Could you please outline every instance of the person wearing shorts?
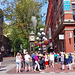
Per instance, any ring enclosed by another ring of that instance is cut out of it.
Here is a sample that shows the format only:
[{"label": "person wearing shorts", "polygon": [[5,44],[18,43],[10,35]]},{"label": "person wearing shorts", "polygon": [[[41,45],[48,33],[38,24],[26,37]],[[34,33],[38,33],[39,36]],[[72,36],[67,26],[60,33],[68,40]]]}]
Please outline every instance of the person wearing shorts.
[{"label": "person wearing shorts", "polygon": [[48,54],[46,52],[45,57],[45,61],[46,71],[48,68]]},{"label": "person wearing shorts", "polygon": [[27,51],[25,57],[24,55],[25,61],[25,71],[30,71],[30,60],[31,58],[29,54],[28,53]]},{"label": "person wearing shorts", "polygon": [[61,53],[61,60],[62,70],[64,70],[64,55],[62,51]]},{"label": "person wearing shorts", "polygon": [[50,63],[52,68],[54,68],[54,55],[52,51],[50,54]]},{"label": "person wearing shorts", "polygon": [[16,72],[19,72],[20,74],[21,68],[21,58],[20,53],[17,53],[16,58]]}]

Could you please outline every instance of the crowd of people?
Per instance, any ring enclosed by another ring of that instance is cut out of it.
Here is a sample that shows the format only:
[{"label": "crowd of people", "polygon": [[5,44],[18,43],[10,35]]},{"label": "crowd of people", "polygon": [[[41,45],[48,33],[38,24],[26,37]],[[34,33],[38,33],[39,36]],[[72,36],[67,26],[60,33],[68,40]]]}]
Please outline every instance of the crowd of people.
[{"label": "crowd of people", "polygon": [[[50,67],[53,68],[55,67],[55,64],[61,63],[61,70],[65,70],[65,65],[68,66],[69,70],[72,70],[72,66],[73,58],[71,54],[72,53],[69,53],[65,54],[64,52],[60,52],[59,54],[54,52],[50,52],[50,53],[45,52],[42,54],[39,52],[35,52],[34,54],[34,52],[30,55],[27,51],[25,54],[21,53],[17,53],[16,58],[16,63],[17,67],[16,68],[16,72],[19,72],[20,73],[22,68],[24,68],[25,71],[35,71],[33,72],[37,71],[41,71],[45,69],[46,70],[48,70]],[[33,70],[32,68],[33,66]]]}]

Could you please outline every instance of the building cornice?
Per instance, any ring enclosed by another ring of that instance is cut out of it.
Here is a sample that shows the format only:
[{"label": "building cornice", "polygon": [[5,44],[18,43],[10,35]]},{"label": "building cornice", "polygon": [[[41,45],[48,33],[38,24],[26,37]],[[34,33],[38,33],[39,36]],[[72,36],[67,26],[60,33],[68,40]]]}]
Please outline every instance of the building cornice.
[{"label": "building cornice", "polygon": [[69,21],[67,22],[67,21],[62,24],[69,25],[75,25],[75,21]]},{"label": "building cornice", "polygon": [[72,19],[64,19],[64,22],[74,22],[74,20]]},{"label": "building cornice", "polygon": [[71,28],[72,29],[66,29],[65,27],[64,31],[68,31],[71,30],[69,31],[73,30],[71,31],[75,30]]},{"label": "building cornice", "polygon": [[73,14],[73,12],[69,11],[71,12],[66,12],[65,10],[64,14]]},{"label": "building cornice", "polygon": [[[61,24],[53,35],[53,39],[57,38],[56,37],[57,35],[58,37],[58,35],[62,30],[65,26],[72,25],[70,26],[75,25],[75,21],[73,22],[64,22]],[[72,30],[72,29],[71,28],[71,30]]]}]

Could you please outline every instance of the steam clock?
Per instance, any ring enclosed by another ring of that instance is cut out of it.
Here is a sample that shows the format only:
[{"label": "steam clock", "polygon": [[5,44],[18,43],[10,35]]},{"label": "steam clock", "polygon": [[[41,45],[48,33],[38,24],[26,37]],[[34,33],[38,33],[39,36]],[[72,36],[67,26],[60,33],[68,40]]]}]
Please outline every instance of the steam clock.
[{"label": "steam clock", "polygon": [[35,41],[35,33],[33,31],[29,34],[29,38],[30,46],[30,55],[32,50],[34,53],[35,49],[34,43]]}]

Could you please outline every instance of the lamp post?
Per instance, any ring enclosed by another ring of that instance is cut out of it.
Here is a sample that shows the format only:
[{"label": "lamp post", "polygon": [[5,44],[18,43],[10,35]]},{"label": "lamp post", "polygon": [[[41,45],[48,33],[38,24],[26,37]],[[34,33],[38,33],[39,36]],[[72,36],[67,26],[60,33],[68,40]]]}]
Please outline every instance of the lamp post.
[{"label": "lamp post", "polygon": [[48,39],[45,37],[45,35],[44,28],[40,28],[40,32],[38,32],[38,37],[36,38],[39,42],[40,40],[41,46],[41,48],[38,48],[42,51],[40,52],[43,53],[43,41]]}]

